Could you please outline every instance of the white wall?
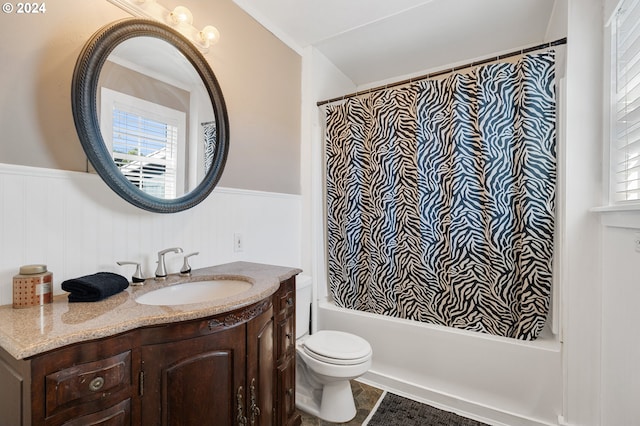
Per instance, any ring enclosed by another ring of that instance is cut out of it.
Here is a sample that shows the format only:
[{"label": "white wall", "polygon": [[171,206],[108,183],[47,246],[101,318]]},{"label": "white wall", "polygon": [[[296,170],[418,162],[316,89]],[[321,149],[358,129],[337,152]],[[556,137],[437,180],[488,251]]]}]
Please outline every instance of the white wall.
[{"label": "white wall", "polygon": [[562,283],[562,301],[564,356],[564,416],[559,420],[574,425],[599,425],[601,406],[600,402],[601,336],[601,272],[600,261],[601,235],[598,217],[589,211],[601,203],[603,184],[601,171],[602,153],[602,84],[603,74],[602,41],[602,5],[600,0],[568,0],[568,34],[566,84],[567,98],[565,110],[566,143],[560,159],[563,165],[564,197],[561,201],[565,212],[562,218],[561,257],[560,267]]},{"label": "white wall", "polygon": [[323,202],[324,198],[323,126],[324,120],[322,110],[315,105],[319,101],[355,91],[355,84],[342,73],[321,53],[313,47],[307,47],[302,51],[303,65],[302,89],[301,144],[301,181],[303,205],[302,210],[302,245],[303,267],[305,274],[314,276],[316,280],[324,278],[324,206]]},{"label": "white wall", "polygon": [[[111,271],[130,277],[134,271],[133,266],[121,267],[114,263],[120,259],[142,262],[145,276],[154,276],[158,250],[176,246],[183,248],[185,254],[198,251],[200,255],[190,258],[191,267],[196,268],[242,260],[295,267],[300,267],[300,196],[287,194],[218,188],[202,203],[187,211],[166,215],[147,212],[129,205],[112,192],[97,175],[32,167],[0,164],[0,240],[3,246],[0,255],[0,305],[12,303],[12,278],[23,264],[45,263],[54,275],[54,290],[58,295],[63,280],[101,271]],[[166,256],[168,273],[179,272],[183,256],[170,253]],[[241,232],[244,242],[244,250],[236,253],[233,248],[233,235]]]}]

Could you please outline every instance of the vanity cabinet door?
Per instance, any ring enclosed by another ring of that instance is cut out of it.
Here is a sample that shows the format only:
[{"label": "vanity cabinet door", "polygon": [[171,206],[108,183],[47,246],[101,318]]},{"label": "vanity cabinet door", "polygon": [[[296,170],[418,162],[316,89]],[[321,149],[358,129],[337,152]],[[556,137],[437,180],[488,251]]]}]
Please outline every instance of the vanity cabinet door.
[{"label": "vanity cabinet door", "polygon": [[247,398],[247,414],[248,424],[254,426],[270,426],[275,425],[274,398],[274,370],[275,366],[274,355],[274,327],[273,308],[269,307],[266,311],[254,319],[247,323],[247,383],[248,389]]},{"label": "vanity cabinet door", "polygon": [[141,350],[141,406],[141,424],[150,425],[189,425],[200,426],[204,425],[229,426],[236,424],[238,409],[244,412],[244,393],[246,354],[245,350],[246,328],[243,324],[207,335],[189,339],[143,346]]}]

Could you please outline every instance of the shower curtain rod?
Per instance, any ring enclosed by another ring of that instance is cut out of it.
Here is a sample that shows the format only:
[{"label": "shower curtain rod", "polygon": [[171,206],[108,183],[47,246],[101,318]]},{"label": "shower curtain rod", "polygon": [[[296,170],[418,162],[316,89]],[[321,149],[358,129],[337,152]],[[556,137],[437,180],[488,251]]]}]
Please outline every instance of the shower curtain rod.
[{"label": "shower curtain rod", "polygon": [[473,67],[524,54],[541,50],[556,46],[567,44],[567,38],[565,37],[560,39],[550,42],[527,48],[500,55],[484,59],[463,65],[434,72],[424,75],[372,88],[325,100],[317,102],[317,106],[321,106],[327,104],[370,93],[423,80],[447,74],[464,69]]}]

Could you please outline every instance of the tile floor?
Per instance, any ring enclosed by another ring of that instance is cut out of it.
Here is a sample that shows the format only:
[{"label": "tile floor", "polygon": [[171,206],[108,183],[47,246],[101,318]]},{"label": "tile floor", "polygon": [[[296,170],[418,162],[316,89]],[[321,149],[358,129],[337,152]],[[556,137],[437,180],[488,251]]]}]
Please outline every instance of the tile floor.
[{"label": "tile floor", "polygon": [[335,423],[324,421],[300,411],[302,418],[302,426],[329,426],[333,425],[354,426],[360,426],[367,417],[374,406],[382,394],[382,390],[354,380],[351,383],[351,387],[353,392],[357,413],[355,418],[349,422],[345,423]]}]

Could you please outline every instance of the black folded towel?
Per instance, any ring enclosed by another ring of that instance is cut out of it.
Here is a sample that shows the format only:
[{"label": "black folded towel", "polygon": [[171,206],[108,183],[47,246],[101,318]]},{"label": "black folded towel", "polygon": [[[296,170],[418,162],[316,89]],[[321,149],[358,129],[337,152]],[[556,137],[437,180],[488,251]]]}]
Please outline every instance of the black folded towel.
[{"label": "black folded towel", "polygon": [[119,293],[129,286],[128,280],[124,277],[115,273],[105,272],[98,272],[98,273],[64,281],[61,286],[63,290],[70,292],[68,298],[69,302],[92,302],[99,301],[112,295]]}]

